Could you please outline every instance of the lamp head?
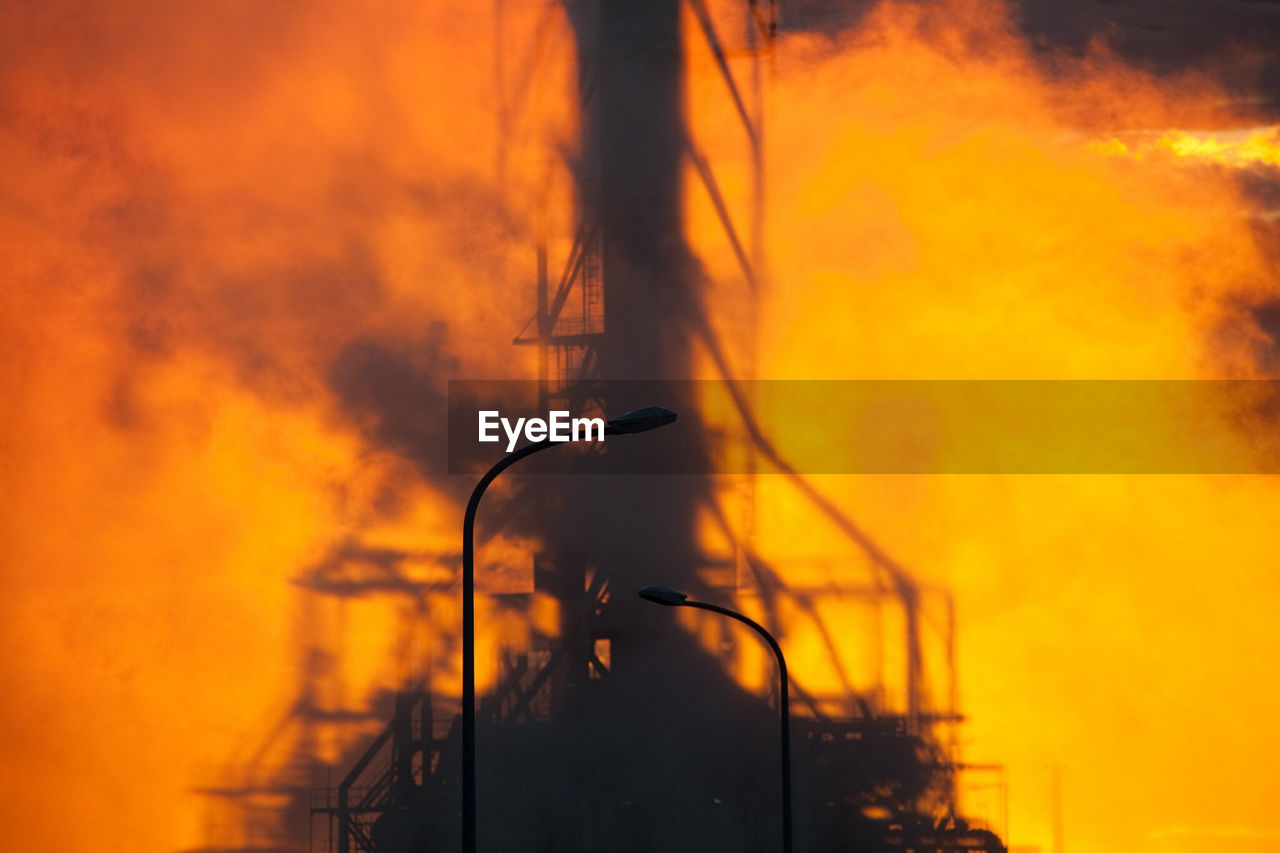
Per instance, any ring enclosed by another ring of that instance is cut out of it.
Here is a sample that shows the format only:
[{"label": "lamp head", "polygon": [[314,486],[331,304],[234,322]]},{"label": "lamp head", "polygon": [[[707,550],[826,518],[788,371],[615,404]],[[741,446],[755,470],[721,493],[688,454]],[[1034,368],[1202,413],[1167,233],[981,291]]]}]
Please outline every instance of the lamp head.
[{"label": "lamp head", "polygon": [[687,595],[667,587],[658,585],[650,585],[639,590],[639,597],[652,602],[669,606],[677,606],[682,604],[687,600]]},{"label": "lamp head", "polygon": [[607,421],[605,429],[605,435],[638,433],[661,427],[676,421],[678,415],[673,411],[660,407],[653,406],[627,412]]}]

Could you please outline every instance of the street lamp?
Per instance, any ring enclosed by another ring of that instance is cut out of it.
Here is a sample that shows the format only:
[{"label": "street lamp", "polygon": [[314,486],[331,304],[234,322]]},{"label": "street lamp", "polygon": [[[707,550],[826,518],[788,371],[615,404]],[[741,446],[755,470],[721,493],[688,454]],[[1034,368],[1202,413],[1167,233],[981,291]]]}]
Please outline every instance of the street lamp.
[{"label": "street lamp", "polygon": [[[497,462],[481,479],[473,490],[466,509],[463,526],[463,685],[462,689],[463,785],[462,832],[464,853],[475,853],[476,834],[475,737],[474,562],[474,522],[480,501],[486,489],[499,474],[518,461],[537,452],[567,442],[556,442],[546,439],[519,448]],[[604,435],[617,435],[643,432],[672,423],[677,419],[676,412],[660,407],[649,407],[625,413],[606,422]]]},{"label": "street lamp", "polygon": [[760,634],[772,649],[776,657],[780,676],[780,700],[782,816],[783,852],[788,853],[792,852],[792,824],[791,801],[789,715],[788,677],[784,657],[781,648],[775,639],[764,627],[742,614],[713,604],[689,600],[686,594],[664,586],[652,585],[639,590],[640,597],[648,601],[668,606],[686,606],[710,611],[730,617],[747,625]]}]

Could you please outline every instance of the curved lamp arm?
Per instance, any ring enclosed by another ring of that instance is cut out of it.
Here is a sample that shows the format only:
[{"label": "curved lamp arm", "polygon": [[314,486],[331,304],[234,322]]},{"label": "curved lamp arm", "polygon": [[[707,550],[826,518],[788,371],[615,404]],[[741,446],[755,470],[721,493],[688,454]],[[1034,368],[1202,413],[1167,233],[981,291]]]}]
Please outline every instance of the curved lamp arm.
[{"label": "curved lamp arm", "polygon": [[763,637],[774,653],[778,666],[780,682],[780,744],[781,760],[783,853],[792,853],[792,822],[790,762],[789,704],[788,675],[784,656],[778,643],[771,633],[758,623],[741,613],[713,604],[691,600],[685,594],[669,588],[655,585],[642,588],[638,594],[646,600],[667,606],[683,606],[710,611],[729,617],[747,625]]}]

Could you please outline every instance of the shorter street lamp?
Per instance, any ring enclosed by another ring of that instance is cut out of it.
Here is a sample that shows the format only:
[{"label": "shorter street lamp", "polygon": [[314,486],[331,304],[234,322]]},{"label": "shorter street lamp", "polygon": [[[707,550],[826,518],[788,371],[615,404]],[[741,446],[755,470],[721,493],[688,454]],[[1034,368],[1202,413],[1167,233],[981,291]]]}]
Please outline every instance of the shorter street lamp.
[{"label": "shorter street lamp", "polygon": [[[475,853],[476,833],[475,732],[474,551],[474,524],[480,501],[487,488],[499,474],[521,459],[551,447],[566,443],[545,439],[524,446],[510,453],[491,467],[475,486],[465,511],[463,526],[463,557],[462,576],[463,620],[462,746],[463,757],[462,778],[462,833],[464,853]],[[624,413],[605,423],[604,435],[619,435],[643,432],[673,423],[677,418],[676,412],[660,407],[648,407]]]},{"label": "shorter street lamp", "polygon": [[780,700],[782,815],[783,851],[788,853],[792,852],[792,832],[788,678],[784,656],[776,640],[764,627],[742,614],[713,604],[689,600],[686,594],[661,585],[650,585],[639,590],[640,597],[648,601],[668,606],[684,606],[711,611],[732,618],[749,626],[761,635],[772,649],[776,657],[780,676]]}]

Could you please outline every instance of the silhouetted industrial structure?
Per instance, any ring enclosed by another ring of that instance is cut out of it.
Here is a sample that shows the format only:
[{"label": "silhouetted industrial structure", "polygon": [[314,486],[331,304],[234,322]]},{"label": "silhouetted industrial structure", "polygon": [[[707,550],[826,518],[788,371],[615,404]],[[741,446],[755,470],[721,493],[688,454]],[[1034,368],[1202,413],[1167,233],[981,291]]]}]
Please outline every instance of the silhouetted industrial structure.
[{"label": "silhouetted industrial structure", "polygon": [[[756,642],[719,623],[720,650],[712,649],[636,599],[635,590],[653,581],[677,586],[708,600],[758,595],[769,628],[785,641],[788,627],[777,617],[781,601],[822,627],[813,601],[831,595],[859,599],[873,618],[890,609],[902,617],[903,707],[847,678],[835,697],[805,690],[805,662],[793,662],[796,849],[804,851],[1004,851],[994,832],[967,824],[958,807],[951,607],[947,595],[928,591],[773,450],[754,427],[748,392],[735,393],[746,450],[783,472],[811,509],[842,531],[864,557],[835,583],[808,590],[789,583],[753,544],[753,478],[739,478],[729,495],[715,478],[620,475],[523,481],[518,499],[483,509],[480,528],[515,530],[543,543],[534,560],[534,595],[555,600],[556,630],[531,633],[527,649],[503,652],[497,684],[479,701],[479,848],[491,851],[762,851],[775,849],[779,816],[775,706],[728,675],[725,663],[735,644]],[[560,166],[573,176],[576,220],[567,257],[554,267],[548,233],[540,235],[536,266],[536,311],[514,343],[537,348],[542,407],[614,413],[654,402],[680,411],[687,467],[714,471],[695,399],[616,399],[606,380],[682,380],[694,377],[696,353],[733,387],[754,375],[751,309],[735,324],[742,341],[722,341],[706,296],[708,276],[684,237],[685,194],[701,192],[712,207],[738,268],[741,303],[749,306],[768,277],[764,256],[764,77],[776,26],[773,4],[746,0],[731,33],[701,0],[563,0],[577,46],[581,137],[576,156]],[[350,543],[299,578],[309,651],[306,685],[252,765],[275,748],[293,756],[287,777],[209,791],[240,803],[243,820],[263,820],[259,841],[238,848],[381,853],[459,848],[460,744],[456,700],[413,683],[372,703],[333,693],[342,653],[333,618],[351,598],[380,592],[398,601],[406,657],[421,653],[427,593],[454,588],[454,580],[412,570],[421,563],[456,569],[457,553],[411,554]],[[685,120],[686,41],[707,50],[734,111],[754,182],[745,211],[734,211]],[[944,696],[927,688],[921,622],[928,596],[941,601]],[[708,554],[697,520],[708,518],[733,549]],[[358,742],[351,732],[379,713],[391,722],[370,742]],[[503,609],[524,611],[530,595],[502,596]],[[342,768],[324,793],[311,789],[335,765]],[[309,821],[312,838],[280,838]],[[823,633],[832,655],[843,640]],[[504,121],[519,108],[503,99]]]}]

